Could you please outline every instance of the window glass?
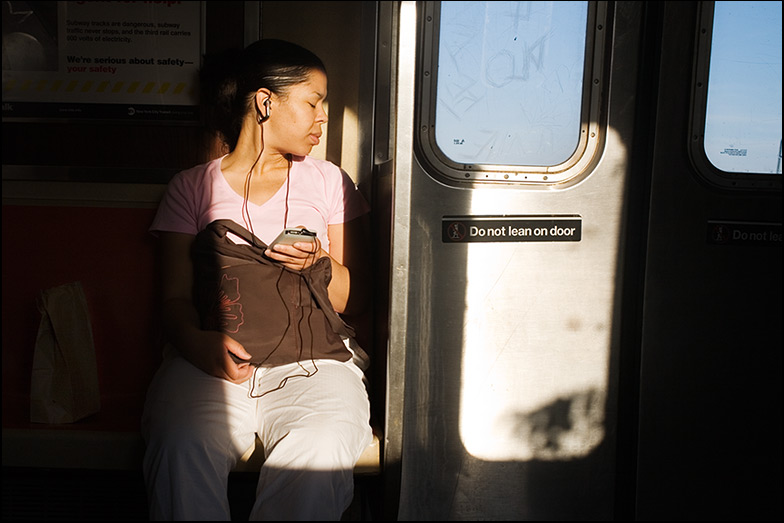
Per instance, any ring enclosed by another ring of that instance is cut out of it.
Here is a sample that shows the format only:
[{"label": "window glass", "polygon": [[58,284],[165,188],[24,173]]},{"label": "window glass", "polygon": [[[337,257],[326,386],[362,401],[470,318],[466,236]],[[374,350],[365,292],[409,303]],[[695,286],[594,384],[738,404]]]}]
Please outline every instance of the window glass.
[{"label": "window glass", "polygon": [[435,121],[435,144],[446,157],[456,163],[522,166],[551,166],[563,163],[575,153],[580,140],[588,2],[535,1],[521,2],[492,1],[480,2],[447,1],[441,3]]},{"label": "window glass", "polygon": [[732,173],[757,173],[764,174],[781,173],[782,105],[782,3],[777,1],[739,2],[715,1],[708,82],[704,140],[704,150],[709,161],[719,170]]}]

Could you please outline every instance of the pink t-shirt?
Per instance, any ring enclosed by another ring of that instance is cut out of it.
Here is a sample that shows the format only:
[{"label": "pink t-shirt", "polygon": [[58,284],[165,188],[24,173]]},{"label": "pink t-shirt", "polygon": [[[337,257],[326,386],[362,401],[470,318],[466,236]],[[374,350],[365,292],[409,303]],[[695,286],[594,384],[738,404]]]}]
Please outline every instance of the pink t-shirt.
[{"label": "pink t-shirt", "polygon": [[288,180],[281,187],[268,201],[261,205],[247,203],[250,221],[243,217],[243,197],[230,187],[220,168],[222,157],[176,174],[169,183],[150,229],[153,234],[159,231],[187,233],[195,235],[213,221],[219,219],[230,219],[250,230],[267,245],[286,227],[304,226],[317,233],[324,249],[329,251],[328,225],[345,223],[368,212],[370,207],[351,179],[342,169],[330,162],[306,156],[294,158]]}]

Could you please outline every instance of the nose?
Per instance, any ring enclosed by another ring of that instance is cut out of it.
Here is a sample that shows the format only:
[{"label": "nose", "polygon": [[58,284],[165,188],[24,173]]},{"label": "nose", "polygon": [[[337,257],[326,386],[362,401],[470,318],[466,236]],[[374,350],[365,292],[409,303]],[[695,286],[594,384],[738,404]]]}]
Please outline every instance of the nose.
[{"label": "nose", "polygon": [[315,120],[321,124],[326,123],[328,120],[328,116],[323,104],[319,106],[320,109]]}]

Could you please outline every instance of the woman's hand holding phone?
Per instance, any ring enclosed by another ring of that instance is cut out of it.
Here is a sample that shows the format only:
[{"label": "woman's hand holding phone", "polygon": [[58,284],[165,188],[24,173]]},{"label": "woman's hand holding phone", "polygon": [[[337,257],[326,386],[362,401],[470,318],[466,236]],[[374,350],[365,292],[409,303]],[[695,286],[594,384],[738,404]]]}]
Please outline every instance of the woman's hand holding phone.
[{"label": "woman's hand holding phone", "polygon": [[270,258],[278,261],[289,269],[300,271],[313,264],[320,256],[321,247],[320,242],[315,233],[303,227],[298,228],[287,228],[283,230],[273,242],[271,242],[265,254]]}]

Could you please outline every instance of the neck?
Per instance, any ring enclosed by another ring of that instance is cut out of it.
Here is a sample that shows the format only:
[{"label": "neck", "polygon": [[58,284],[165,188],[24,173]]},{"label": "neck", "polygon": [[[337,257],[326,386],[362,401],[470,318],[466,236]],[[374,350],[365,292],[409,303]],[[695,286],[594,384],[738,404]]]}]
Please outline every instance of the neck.
[{"label": "neck", "polygon": [[252,171],[253,175],[263,176],[266,173],[288,168],[291,161],[291,155],[269,148],[261,149],[261,141],[258,134],[252,137],[242,134],[234,150],[224,159],[223,168],[232,169],[245,172]]}]

